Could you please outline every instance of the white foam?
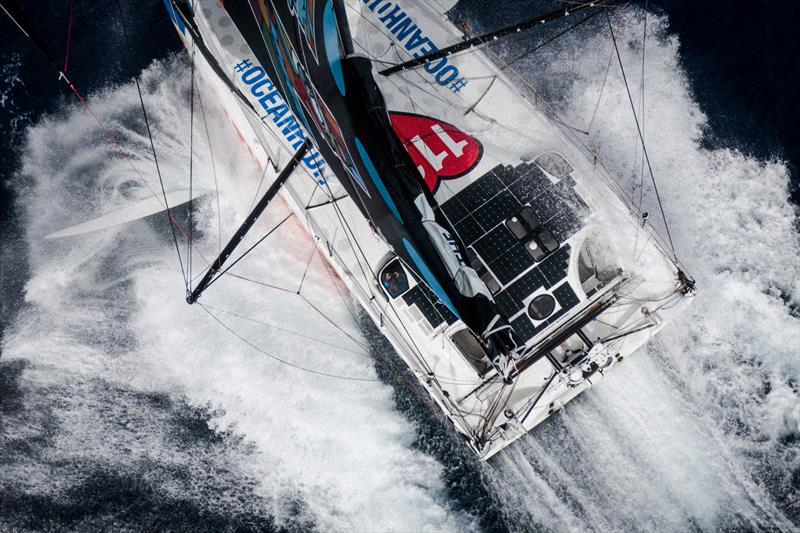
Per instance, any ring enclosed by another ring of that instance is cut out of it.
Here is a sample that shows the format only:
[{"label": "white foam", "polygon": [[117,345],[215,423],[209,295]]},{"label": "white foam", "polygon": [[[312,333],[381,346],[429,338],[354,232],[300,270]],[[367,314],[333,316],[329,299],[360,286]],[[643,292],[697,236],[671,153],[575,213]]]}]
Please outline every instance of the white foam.
[{"label": "white foam", "polygon": [[[24,173],[34,184],[25,197],[31,253],[31,277],[25,289],[30,307],[5,342],[4,358],[27,358],[56,384],[67,376],[100,377],[144,391],[162,391],[215,410],[214,427],[242,436],[255,450],[243,467],[261,481],[259,492],[269,500],[277,523],[314,522],[321,530],[460,530],[472,527],[471,517],[452,510],[445,497],[440,464],[412,448],[416,429],[396,411],[391,388],[379,382],[354,321],[317,254],[303,285],[303,294],[356,340],[343,334],[297,296],[230,277],[216,283],[202,299],[202,303],[326,341],[326,345],[212,310],[228,325],[254,345],[293,363],[329,373],[375,380],[359,383],[310,374],[275,362],[227,332],[198,306],[186,306],[182,279],[168,233],[140,223],[58,242],[42,242],[40,237],[55,228],[70,225],[121,205],[135,173],[110,149],[85,111],[72,105],[58,116],[46,119],[29,131],[24,157]],[[186,66],[174,60],[147,68],[142,83],[162,170],[168,188],[185,187],[188,176],[188,86]],[[244,217],[261,174],[207,91],[203,93],[220,184],[227,193],[220,197],[223,233],[229,234]],[[296,222],[290,221],[233,271],[237,274],[292,289],[298,288],[313,243]],[[134,162],[157,191],[157,181],[139,116],[139,104],[132,83],[90,97],[90,103],[124,145],[132,150]],[[196,115],[194,186],[215,189],[199,111]],[[215,199],[207,199],[198,225],[209,235],[196,246],[209,258],[217,251]],[[285,207],[276,203],[242,246],[248,245],[285,214]],[[116,448],[86,429],[87,453],[115,453]],[[196,253],[194,274],[200,273],[204,260]],[[88,421],[76,414],[77,431]]]},{"label": "white foam", "polygon": [[[649,153],[679,256],[697,280],[699,294],[686,317],[667,327],[654,342],[550,422],[527,437],[516,450],[500,458],[494,477],[498,491],[527,512],[521,512],[557,529],[708,529],[735,525],[746,528],[791,526],[772,496],[792,491],[788,475],[800,465],[795,446],[782,444],[780,438],[800,435],[800,395],[796,385],[800,376],[800,323],[780,298],[781,289],[796,306],[800,297],[800,250],[793,209],[787,200],[789,175],[781,161],[761,162],[729,148],[702,149],[701,136],[707,122],[679,65],[679,40],[664,33],[668,20],[651,16],[646,61],[645,129]],[[558,104],[571,123],[587,125],[597,102],[612,45],[607,29],[577,36],[536,59],[537,75],[532,82],[550,79],[564,95]],[[632,191],[641,162],[641,149],[634,161],[637,134],[615,56],[591,134],[610,168]],[[639,107],[641,12],[615,19],[626,74]],[[659,217],[649,177],[645,177],[645,208],[655,220]]]}]

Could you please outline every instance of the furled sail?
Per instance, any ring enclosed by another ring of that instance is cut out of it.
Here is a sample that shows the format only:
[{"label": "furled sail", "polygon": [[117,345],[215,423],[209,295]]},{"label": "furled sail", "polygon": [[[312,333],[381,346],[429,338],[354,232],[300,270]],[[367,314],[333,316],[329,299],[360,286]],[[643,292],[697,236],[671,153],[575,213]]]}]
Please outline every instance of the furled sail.
[{"label": "furled sail", "polygon": [[321,179],[332,173],[395,252],[450,311],[484,339],[491,339],[498,350],[506,352],[515,347],[507,320],[501,317],[485,284],[465,260],[466,252],[447,228],[448,223],[438,213],[436,201],[392,126],[383,97],[373,77],[371,60],[354,55],[342,4],[334,0],[244,0],[224,2],[224,7],[256,56],[254,61],[243,60],[236,70],[242,81],[259,100],[265,111],[284,132],[291,131],[299,145],[308,134],[318,150],[307,157],[306,166],[314,168]]}]

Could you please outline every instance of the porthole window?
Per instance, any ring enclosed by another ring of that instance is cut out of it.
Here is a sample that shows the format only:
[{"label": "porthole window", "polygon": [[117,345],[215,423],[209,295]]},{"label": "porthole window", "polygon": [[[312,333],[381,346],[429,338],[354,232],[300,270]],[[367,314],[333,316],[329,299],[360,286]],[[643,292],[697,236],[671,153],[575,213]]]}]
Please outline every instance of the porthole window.
[{"label": "porthole window", "polygon": [[528,311],[529,316],[535,320],[544,320],[552,314],[555,308],[556,302],[552,295],[548,294],[543,294],[534,298],[529,304]]},{"label": "porthole window", "polygon": [[409,288],[409,281],[404,269],[398,260],[394,260],[387,265],[382,271],[380,277],[381,284],[388,295],[394,299],[406,292]]}]

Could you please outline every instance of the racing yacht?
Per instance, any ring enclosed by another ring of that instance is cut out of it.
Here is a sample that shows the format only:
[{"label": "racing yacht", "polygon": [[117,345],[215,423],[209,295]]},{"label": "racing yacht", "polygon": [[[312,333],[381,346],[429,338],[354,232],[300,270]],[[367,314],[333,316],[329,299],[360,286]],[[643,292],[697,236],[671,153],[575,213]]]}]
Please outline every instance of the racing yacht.
[{"label": "racing yacht", "polygon": [[666,238],[633,203],[602,164],[592,145],[571,129],[543,99],[531,98],[485,45],[504,36],[566,16],[592,16],[610,5],[565,3],[558,10],[488,34],[474,35],[448,19],[449,0],[164,0],[178,34],[251,151],[265,169],[272,184],[200,282],[186,295],[189,303],[200,301],[245,233],[276,195],[282,195],[313,237],[320,250],[455,429],[481,459],[488,459],[543,421],[619,365],[684,310],[694,287]]}]

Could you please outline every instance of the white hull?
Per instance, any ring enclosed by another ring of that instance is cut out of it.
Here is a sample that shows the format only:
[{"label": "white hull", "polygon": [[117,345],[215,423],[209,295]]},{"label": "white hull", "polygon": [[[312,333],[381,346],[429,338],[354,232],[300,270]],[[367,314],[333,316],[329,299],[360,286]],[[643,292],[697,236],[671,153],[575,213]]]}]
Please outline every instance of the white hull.
[{"label": "white hull", "polygon": [[[548,326],[543,320],[540,331],[526,342],[533,352],[550,343],[573,325],[592,340],[611,337],[610,342],[579,346],[572,336],[548,349],[507,386],[491,368],[481,377],[450,339],[463,326],[461,322],[431,326],[416,308],[389,297],[376,282],[378,271],[392,251],[372,229],[350,197],[308,211],[305,206],[317,186],[307,167],[297,173],[281,191],[292,210],[303,221],[322,252],[358,301],[459,432],[482,459],[489,458],[554,413],[638,349],[684,307],[685,298],[672,296],[676,287],[676,269],[654,237],[633,260],[633,233],[638,222],[601,167],[596,166],[564,131],[535,106],[520,98],[513,86],[482,54],[472,53],[452,60],[459,70],[476,80],[458,91],[461,108],[438,105],[435,116],[482,140],[485,156],[465,177],[452,180],[437,190],[437,199],[442,204],[501,162],[518,162],[549,152],[559,153],[573,166],[574,187],[591,209],[587,224],[568,239],[571,253],[565,279],[576,291],[578,300],[570,314]],[[259,164],[267,165],[270,160],[280,169],[293,153],[288,139],[264,114],[262,122],[218,79],[197,52],[197,63]],[[207,47],[258,110],[257,98],[235,70],[244,59],[254,59],[217,0],[199,0],[195,20]],[[380,17],[355,0],[347,0],[349,21],[354,40],[375,56],[391,54],[385,34],[380,32]],[[456,28],[409,1],[396,3],[439,44],[454,42],[460,37]],[[622,271],[591,291],[591,282],[581,278],[579,263],[588,242],[603,255],[604,263]],[[393,86],[390,79],[378,79],[392,110],[418,113],[425,101],[433,98],[427,91],[409,96]],[[452,98],[450,87],[427,84],[424,90]],[[599,319],[578,326],[578,319],[599,308]],[[481,117],[490,113],[502,119],[494,124]],[[179,30],[180,37],[191,48],[189,33]],[[409,58],[400,56],[388,58],[391,62]],[[417,82],[429,82],[423,72]],[[463,113],[470,106],[479,113]],[[661,305],[672,297],[674,305]],[[268,169],[268,180],[277,174]],[[548,174],[554,183],[560,177]]]}]

